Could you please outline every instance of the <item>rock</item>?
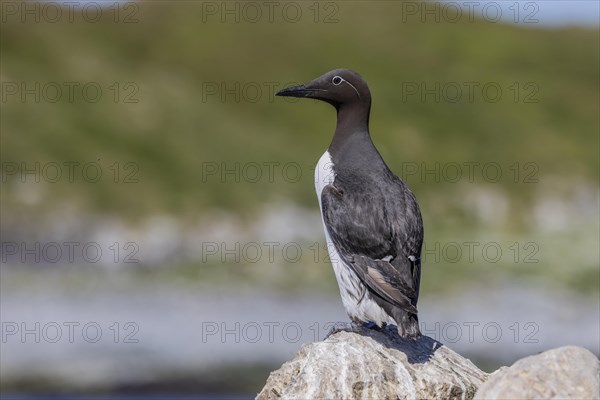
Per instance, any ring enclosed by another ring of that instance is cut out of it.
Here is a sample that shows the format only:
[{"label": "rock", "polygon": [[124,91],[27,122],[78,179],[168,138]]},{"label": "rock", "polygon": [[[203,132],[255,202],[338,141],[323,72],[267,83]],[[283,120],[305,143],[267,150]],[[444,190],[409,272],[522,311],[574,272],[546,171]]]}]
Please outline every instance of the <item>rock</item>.
[{"label": "rock", "polygon": [[332,335],[322,342],[313,343],[304,345],[293,360],[285,363],[279,370],[272,372],[257,399],[312,399],[316,398],[339,399],[361,398],[374,399],[454,398],[469,399],[473,397],[477,389],[487,379],[487,374],[478,369],[472,362],[432,339],[424,336],[417,340],[403,339],[389,331],[379,332],[372,329],[360,328],[353,332],[342,331]]},{"label": "rock", "polygon": [[588,350],[573,346],[566,346],[521,359],[508,368],[504,367],[493,373],[477,392],[475,398],[480,400],[516,398],[523,399],[547,399],[551,398],[572,399],[598,399],[600,395],[600,364],[598,358]]}]

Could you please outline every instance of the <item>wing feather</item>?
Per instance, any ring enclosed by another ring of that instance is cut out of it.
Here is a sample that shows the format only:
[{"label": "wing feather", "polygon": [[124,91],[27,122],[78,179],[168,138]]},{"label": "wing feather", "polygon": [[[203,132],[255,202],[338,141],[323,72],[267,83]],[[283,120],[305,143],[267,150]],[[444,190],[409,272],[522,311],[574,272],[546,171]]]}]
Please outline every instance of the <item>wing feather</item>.
[{"label": "wing feather", "polygon": [[372,190],[345,190],[334,183],[324,187],[321,194],[321,201],[323,216],[331,240],[345,263],[349,265],[365,285],[373,292],[387,301],[411,313],[417,314],[416,301],[418,296],[420,276],[420,261],[413,262],[407,257],[412,256],[419,260],[422,241],[422,222],[416,201],[410,192],[408,199],[401,183],[398,178],[396,185],[387,186],[386,192],[380,193],[386,201],[383,205],[374,201]]}]

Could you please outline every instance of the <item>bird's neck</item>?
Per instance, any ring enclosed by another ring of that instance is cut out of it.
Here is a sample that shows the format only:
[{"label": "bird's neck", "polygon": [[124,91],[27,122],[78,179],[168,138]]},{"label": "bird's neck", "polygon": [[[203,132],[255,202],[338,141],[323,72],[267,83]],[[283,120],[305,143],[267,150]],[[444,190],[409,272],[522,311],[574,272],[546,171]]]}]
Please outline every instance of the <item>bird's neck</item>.
[{"label": "bird's neck", "polygon": [[331,144],[328,150],[332,158],[334,164],[351,168],[355,168],[358,164],[365,170],[382,168],[384,164],[373,142],[369,133],[369,120],[370,104],[360,103],[345,105],[338,108],[337,123]]},{"label": "bird's neck", "polygon": [[372,144],[369,132],[369,124],[370,104],[366,103],[353,103],[340,106],[337,110],[337,120],[336,129],[329,149],[331,153],[343,154],[348,152],[348,147],[350,143],[362,142],[366,145],[367,149],[362,146],[364,150],[368,151]]},{"label": "bird's neck", "polygon": [[337,120],[336,131],[334,136],[334,140],[342,136],[356,132],[368,132],[370,109],[370,104],[366,103],[352,103],[350,104],[341,105],[337,110]]}]

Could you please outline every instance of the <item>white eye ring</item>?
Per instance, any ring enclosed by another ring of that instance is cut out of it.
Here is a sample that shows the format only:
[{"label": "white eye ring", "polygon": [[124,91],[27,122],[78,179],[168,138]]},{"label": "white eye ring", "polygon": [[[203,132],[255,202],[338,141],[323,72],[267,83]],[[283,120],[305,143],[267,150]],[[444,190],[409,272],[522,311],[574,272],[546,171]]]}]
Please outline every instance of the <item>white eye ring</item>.
[{"label": "white eye ring", "polygon": [[332,83],[337,86],[344,82],[350,85],[354,90],[359,98],[361,98],[361,97],[358,91],[355,86],[341,77],[336,75],[332,79]]}]

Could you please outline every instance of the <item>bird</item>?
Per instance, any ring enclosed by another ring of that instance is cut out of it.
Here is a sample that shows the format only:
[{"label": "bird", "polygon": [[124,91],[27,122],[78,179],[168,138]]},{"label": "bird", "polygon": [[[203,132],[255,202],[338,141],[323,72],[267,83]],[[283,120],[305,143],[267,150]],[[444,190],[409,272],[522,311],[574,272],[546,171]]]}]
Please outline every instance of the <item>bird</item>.
[{"label": "bird", "polygon": [[401,338],[418,339],[420,335],[417,306],[421,275],[421,252],[424,233],[421,211],[414,195],[405,183],[390,170],[372,141],[369,129],[371,94],[366,82],[358,73],[348,69],[334,69],[305,84],[285,88],[277,92],[276,96],[316,99],[331,104],[337,110],[337,122],[331,143],[319,160],[315,168],[315,184],[329,255],[338,284],[343,305],[352,323],[356,326],[394,332],[394,326]]}]

